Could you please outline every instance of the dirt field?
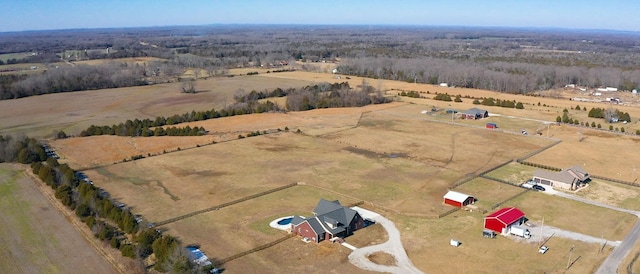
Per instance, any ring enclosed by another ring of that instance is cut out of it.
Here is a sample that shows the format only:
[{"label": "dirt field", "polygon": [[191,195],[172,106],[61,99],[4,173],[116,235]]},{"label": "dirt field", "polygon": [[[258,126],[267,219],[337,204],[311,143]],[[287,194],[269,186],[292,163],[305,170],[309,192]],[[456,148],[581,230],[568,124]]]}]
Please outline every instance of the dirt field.
[{"label": "dirt field", "polygon": [[303,80],[289,80],[276,78],[247,76],[228,78],[213,78],[197,81],[197,89],[202,92],[195,94],[185,94],[180,92],[180,83],[161,84],[150,86],[134,87],[53,94],[29,97],[13,100],[0,100],[0,134],[26,134],[32,137],[51,137],[54,130],[63,130],[69,135],[76,135],[91,125],[110,125],[120,123],[130,119],[154,118],[158,116],[166,116],[193,111],[209,110],[213,108],[220,109],[233,102],[233,95],[239,88],[245,91],[307,86],[311,82]]},{"label": "dirt field", "polygon": [[0,164],[0,219],[2,226],[0,233],[0,272],[5,273],[107,273],[118,273],[72,226],[60,212],[53,208],[30,179],[23,174],[23,167],[4,164]]}]

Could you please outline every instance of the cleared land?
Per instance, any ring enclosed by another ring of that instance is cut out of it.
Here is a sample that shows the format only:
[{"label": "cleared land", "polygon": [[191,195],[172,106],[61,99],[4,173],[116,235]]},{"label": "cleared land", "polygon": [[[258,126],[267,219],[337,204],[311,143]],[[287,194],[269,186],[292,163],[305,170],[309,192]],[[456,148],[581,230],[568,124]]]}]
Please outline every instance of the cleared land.
[{"label": "cleared land", "polygon": [[[602,170],[616,170],[621,163],[632,162],[638,158],[627,148],[637,140],[630,137],[588,137],[579,141],[577,128],[566,126],[546,126],[543,121],[554,121],[563,109],[575,106],[576,102],[537,97],[529,97],[466,89],[456,89],[368,79],[370,85],[383,88],[394,94],[400,89],[434,93],[438,92],[523,101],[526,107],[522,110],[473,105],[469,99],[456,103],[424,99],[398,98],[405,102],[364,108],[320,110],[293,113],[238,116],[192,123],[212,131],[212,135],[202,137],[204,142],[225,136],[229,141],[93,169],[85,171],[95,183],[153,223],[295,182],[305,182],[306,186],[297,186],[238,204],[185,219],[163,226],[188,244],[197,243],[211,257],[221,259],[282,237],[285,233],[267,227],[269,222],[279,217],[293,215],[308,215],[320,198],[340,199],[344,204],[364,200],[366,206],[392,220],[400,230],[405,249],[416,266],[428,273],[475,272],[549,272],[592,273],[610,252],[609,247],[598,253],[600,244],[591,244],[554,237],[546,244],[552,248],[544,256],[537,253],[538,245],[505,237],[489,241],[480,235],[484,218],[481,211],[459,211],[440,219],[434,217],[452,208],[442,204],[442,196],[455,181],[525,155],[554,141],[536,136],[521,136],[520,129],[525,128],[532,134],[537,130],[564,141],[559,145],[534,157],[529,161],[562,167],[579,159],[584,160],[588,171],[597,175]],[[505,204],[519,206],[533,223],[545,217],[545,223],[559,228],[613,240],[621,240],[638,219],[633,216],[535,192],[529,192]],[[296,272],[363,272],[346,261],[349,250],[336,244],[305,244],[294,238],[267,249],[228,262],[224,267],[233,272],[275,272],[285,270]],[[102,136],[53,143],[66,162],[81,166],[99,147],[143,154],[184,144],[160,138],[127,138]],[[150,105],[127,102],[113,93],[113,112],[102,110],[97,116],[87,109],[86,114],[121,121],[124,106],[140,106],[126,111],[130,118],[147,118],[139,115],[165,111],[174,114],[193,110],[203,102],[190,99],[207,94],[186,95],[177,93],[178,86],[173,86],[169,100],[140,95],[140,100],[151,100]],[[520,188],[477,177],[455,189],[479,197],[478,207],[485,210],[521,192]],[[287,72],[205,80],[219,85],[221,80],[266,81],[280,87],[279,81],[285,79],[287,83],[336,82],[335,75],[300,72]],[[624,190],[594,183],[593,189],[578,194],[587,197],[609,197],[610,203],[636,208],[635,195],[617,197],[616,193]],[[452,120],[462,125],[450,125],[451,119],[442,109],[451,108],[463,110],[476,106],[502,115],[476,121]],[[515,183],[528,176],[532,168],[511,164],[490,174]],[[367,228],[354,235],[354,245],[385,241],[377,230],[367,236]],[[286,126],[293,130],[237,140],[238,133],[282,128]],[[229,100],[240,82],[228,82],[228,89],[215,100]],[[571,147],[589,140],[595,140],[589,147],[579,147],[581,159]],[[499,131],[481,128],[488,121],[500,123]],[[566,271],[569,250],[573,247],[573,258],[580,258]],[[462,241],[463,245],[457,249],[448,245],[451,237]],[[625,150],[610,161],[611,144],[618,150]],[[362,84],[363,78],[351,77],[352,87]],[[434,106],[442,111],[431,114],[420,114]],[[123,155],[109,151],[111,159],[121,160]],[[84,143],[81,152],[71,152],[73,146]],[[597,163],[601,163],[601,169],[590,169]],[[63,94],[71,98],[83,93]],[[200,138],[185,143],[199,144]],[[94,159],[96,163],[109,162],[103,159]],[[94,124],[110,124],[97,119]],[[572,115],[587,115],[583,110]],[[145,147],[145,140],[155,143]],[[69,121],[71,129],[76,121]],[[19,121],[12,128],[21,127]],[[608,136],[619,136],[597,131]]]},{"label": "cleared land", "polygon": [[0,133],[5,134],[26,134],[32,137],[51,137],[55,130],[63,130],[70,135],[76,135],[91,125],[109,125],[121,123],[129,119],[141,119],[148,118],[152,119],[158,116],[167,116],[189,112],[193,110],[200,111],[214,109],[221,109],[226,105],[233,103],[233,95],[239,88],[246,91],[294,87],[302,87],[312,83],[304,80],[288,80],[275,78],[246,76],[228,78],[224,77],[197,81],[197,89],[202,92],[195,94],[181,94],[180,83],[174,83],[135,87],[52,94],[22,98],[18,100],[0,100]]},{"label": "cleared land", "polygon": [[76,231],[63,215],[50,205],[48,201],[29,178],[23,174],[22,167],[13,165],[0,164],[0,219],[2,226],[0,230],[0,272],[9,273],[117,273],[115,269]]}]

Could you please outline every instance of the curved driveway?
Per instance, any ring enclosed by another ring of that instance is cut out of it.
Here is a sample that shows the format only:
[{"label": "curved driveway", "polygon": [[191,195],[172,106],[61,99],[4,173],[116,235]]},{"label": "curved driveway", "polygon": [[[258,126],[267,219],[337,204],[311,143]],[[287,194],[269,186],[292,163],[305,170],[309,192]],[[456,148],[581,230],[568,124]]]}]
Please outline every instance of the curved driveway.
[{"label": "curved driveway", "polygon": [[[412,264],[405,251],[400,238],[400,233],[393,223],[389,220],[378,214],[376,214],[367,218],[372,220],[384,227],[388,234],[388,240],[384,243],[356,249],[348,256],[351,263],[363,269],[372,271],[392,273],[423,273]],[[390,254],[396,259],[396,265],[394,266],[381,265],[372,262],[367,257],[376,252],[384,252]]]}]

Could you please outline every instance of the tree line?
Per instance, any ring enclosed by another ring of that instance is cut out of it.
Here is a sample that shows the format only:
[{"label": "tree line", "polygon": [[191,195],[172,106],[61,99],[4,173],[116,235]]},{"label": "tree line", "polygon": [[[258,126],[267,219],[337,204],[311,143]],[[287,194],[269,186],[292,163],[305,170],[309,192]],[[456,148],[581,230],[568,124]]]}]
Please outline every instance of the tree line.
[{"label": "tree line", "polygon": [[44,94],[88,90],[146,85],[144,68],[138,64],[118,63],[107,63],[99,65],[78,65],[69,67],[65,66],[61,66],[57,68],[51,68],[41,73],[12,77],[7,76],[0,78],[0,99],[12,99]]},{"label": "tree line", "polygon": [[36,139],[25,137],[18,138],[0,135],[0,162],[17,162],[25,164],[30,164],[32,173],[55,191],[55,197],[64,205],[75,212],[78,217],[91,229],[95,237],[114,248],[119,249],[123,256],[133,258],[138,262],[141,271],[145,272],[144,260],[154,253],[156,260],[154,269],[160,272],[172,271],[178,273],[189,272],[193,273],[198,272],[208,273],[208,269],[203,269],[191,262],[186,251],[178,239],[153,228],[142,228],[143,222],[127,208],[122,204],[110,199],[108,193],[87,182],[80,180],[76,172],[66,164],[60,164],[55,158],[47,157],[42,146]]},{"label": "tree line", "polygon": [[303,111],[322,108],[357,107],[373,104],[378,104],[391,102],[391,99],[384,96],[381,90],[375,88],[364,82],[356,88],[352,89],[347,82],[335,84],[324,84],[309,86],[302,89],[296,90],[288,94],[286,104],[287,109],[293,111]]},{"label": "tree line", "polygon": [[[388,98],[384,97],[380,91],[373,88],[365,83],[356,90],[351,89],[347,81],[341,83],[323,83],[306,86],[302,88],[290,88],[286,89],[278,88],[271,91],[252,91],[247,94],[242,90],[237,91],[234,97],[235,103],[228,106],[221,110],[193,111],[184,113],[180,115],[176,114],[168,117],[159,116],[154,119],[136,119],[109,126],[101,126],[91,125],[80,133],[81,137],[100,135],[110,135],[139,137],[162,136],[196,136],[206,134],[207,130],[202,127],[188,127],[181,128],[175,127],[163,128],[164,126],[231,116],[267,112],[280,112],[285,110],[277,104],[270,101],[260,101],[267,98],[287,96],[287,109],[294,111],[309,110],[319,108],[342,107],[352,107],[391,102]],[[57,135],[66,136],[61,130]]]}]

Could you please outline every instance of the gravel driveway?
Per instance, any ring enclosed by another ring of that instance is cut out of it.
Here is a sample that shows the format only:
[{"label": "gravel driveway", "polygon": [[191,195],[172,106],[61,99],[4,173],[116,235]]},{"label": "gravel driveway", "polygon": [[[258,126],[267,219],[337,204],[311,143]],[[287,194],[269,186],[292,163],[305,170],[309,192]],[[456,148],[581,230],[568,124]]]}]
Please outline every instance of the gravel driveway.
[{"label": "gravel driveway", "polygon": [[[393,223],[389,220],[380,215],[370,211],[361,213],[361,209],[355,208],[364,217],[362,218],[370,219],[383,226],[388,234],[388,240],[382,244],[374,245],[356,249],[348,256],[351,263],[362,269],[379,272],[396,273],[423,273],[412,264],[403,247],[400,237],[400,233]],[[393,256],[396,260],[396,265],[392,266],[380,265],[372,262],[366,257],[376,252],[384,252]]]}]

